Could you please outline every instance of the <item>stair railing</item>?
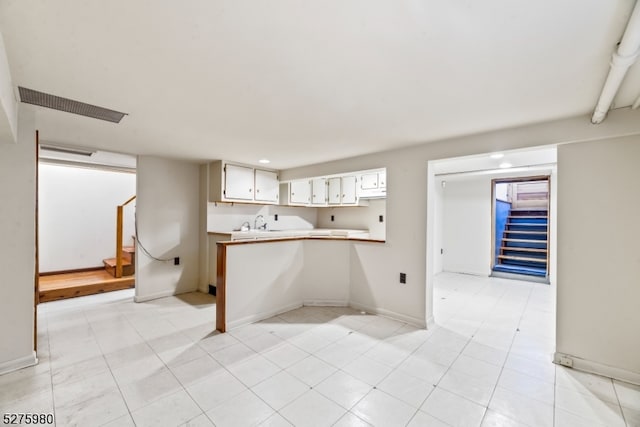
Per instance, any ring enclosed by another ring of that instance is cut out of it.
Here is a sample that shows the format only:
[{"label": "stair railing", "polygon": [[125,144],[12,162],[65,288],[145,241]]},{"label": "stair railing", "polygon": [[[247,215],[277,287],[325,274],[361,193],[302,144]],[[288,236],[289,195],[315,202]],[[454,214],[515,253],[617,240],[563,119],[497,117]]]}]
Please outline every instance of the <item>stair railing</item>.
[{"label": "stair railing", "polygon": [[134,195],[121,205],[117,206],[117,213],[116,236],[116,258],[115,277],[120,279],[123,275],[123,266],[122,262],[123,248],[123,217],[124,207],[136,199],[136,195]]}]

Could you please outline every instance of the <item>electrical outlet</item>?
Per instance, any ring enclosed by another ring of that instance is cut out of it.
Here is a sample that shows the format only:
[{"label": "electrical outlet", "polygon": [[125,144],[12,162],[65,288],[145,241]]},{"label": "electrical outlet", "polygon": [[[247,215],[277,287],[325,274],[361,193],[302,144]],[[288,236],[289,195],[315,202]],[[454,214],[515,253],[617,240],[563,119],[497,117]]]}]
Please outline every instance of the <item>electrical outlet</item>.
[{"label": "electrical outlet", "polygon": [[208,287],[209,289],[209,294],[214,295],[215,297],[216,293],[216,286],[211,284],[210,283]]},{"label": "electrical outlet", "polygon": [[444,252],[444,250],[442,247],[440,250],[440,251],[441,256]]},{"label": "electrical outlet", "polygon": [[563,355],[562,354],[559,358],[558,363],[563,366],[571,368],[573,367],[573,359],[567,356]]},{"label": "electrical outlet", "polygon": [[278,221],[278,214],[274,214],[274,221]]},{"label": "electrical outlet", "polygon": [[400,273],[400,283],[402,284],[406,284],[406,273]]},{"label": "electrical outlet", "polygon": [[380,223],[384,222],[384,220],[383,215],[379,215],[379,221]]},{"label": "electrical outlet", "polygon": [[180,265],[180,259],[179,257],[175,257],[174,260],[174,265]]},{"label": "electrical outlet", "polygon": [[332,223],[335,219],[334,214],[333,216],[332,214],[330,218],[330,219]]}]

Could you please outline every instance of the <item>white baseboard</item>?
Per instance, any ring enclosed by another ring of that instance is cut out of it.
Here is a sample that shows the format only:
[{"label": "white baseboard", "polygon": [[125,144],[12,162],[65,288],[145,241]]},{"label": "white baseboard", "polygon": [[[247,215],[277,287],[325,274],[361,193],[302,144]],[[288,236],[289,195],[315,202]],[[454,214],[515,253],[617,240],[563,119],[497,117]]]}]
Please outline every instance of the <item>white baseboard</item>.
[{"label": "white baseboard", "polygon": [[38,360],[35,351],[31,353],[33,354],[16,359],[1,363],[0,364],[0,375],[15,371],[24,368],[38,364]]},{"label": "white baseboard", "polygon": [[426,328],[426,323],[424,319],[421,319],[380,308],[375,308],[367,306],[366,305],[354,302],[350,302],[349,305],[354,308],[358,310],[362,310],[370,313],[383,316],[388,317],[392,319],[402,321],[415,326],[422,328]]},{"label": "white baseboard", "polygon": [[348,307],[350,303],[346,300],[317,300],[304,300],[303,303],[304,306],[317,306],[338,307]]},{"label": "white baseboard", "polygon": [[426,327],[427,329],[431,329],[436,326],[435,320],[433,316],[432,316],[428,318],[426,322]]},{"label": "white baseboard", "polygon": [[226,330],[229,331],[235,328],[259,321],[299,308],[303,306],[302,302],[296,302],[271,310],[251,315],[238,319],[232,321],[226,320]]},{"label": "white baseboard", "polygon": [[556,352],[554,355],[554,363],[559,364],[560,358],[570,358],[573,362],[573,369],[603,376],[638,385],[640,385],[640,373],[625,370],[620,368],[614,367],[563,353]]},{"label": "white baseboard", "polygon": [[157,299],[175,295],[176,293],[173,291],[162,291],[164,292],[160,292],[153,294],[138,296],[139,295],[134,296],[134,301],[137,303],[144,302]]}]

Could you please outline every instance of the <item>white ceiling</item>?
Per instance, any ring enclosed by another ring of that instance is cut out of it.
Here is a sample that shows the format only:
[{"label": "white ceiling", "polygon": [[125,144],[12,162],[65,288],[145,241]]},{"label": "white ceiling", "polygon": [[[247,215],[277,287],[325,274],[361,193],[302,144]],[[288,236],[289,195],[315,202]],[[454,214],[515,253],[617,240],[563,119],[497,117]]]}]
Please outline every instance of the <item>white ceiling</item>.
[{"label": "white ceiling", "polygon": [[[274,168],[287,168],[467,134],[591,113],[608,72],[610,56],[625,28],[634,0],[542,0],[525,2],[509,0],[331,0],[325,1],[291,0],[268,1],[222,0],[160,1],[0,0],[0,25],[15,86],[21,86],[129,113],[119,125],[51,110],[38,109],[37,125],[44,140],[135,154],[150,154],[200,160],[221,158],[255,164],[259,158],[270,158]],[[634,65],[614,105],[629,106],[640,92],[640,67]]]},{"label": "white ceiling", "polygon": [[[430,162],[431,171],[436,175],[460,175],[478,173],[498,170],[502,173],[508,174],[517,168],[527,168],[537,166],[548,167],[556,164],[557,160],[557,148],[554,146],[547,146],[540,148],[514,150],[492,153],[439,160]],[[501,164],[507,164],[511,165],[509,168],[499,169]],[[491,155],[500,155],[503,157],[495,158]]]}]

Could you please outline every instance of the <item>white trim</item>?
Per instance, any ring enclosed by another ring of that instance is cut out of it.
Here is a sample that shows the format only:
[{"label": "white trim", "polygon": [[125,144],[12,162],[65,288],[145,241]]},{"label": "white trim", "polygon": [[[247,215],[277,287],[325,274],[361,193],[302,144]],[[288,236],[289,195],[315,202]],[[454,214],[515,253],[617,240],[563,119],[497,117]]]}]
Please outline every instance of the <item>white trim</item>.
[{"label": "white trim", "polygon": [[337,307],[349,307],[349,300],[325,300],[311,299],[309,300],[303,300],[303,306],[316,306]]},{"label": "white trim", "polygon": [[400,321],[422,328],[426,328],[426,324],[425,320],[405,315],[391,311],[386,309],[370,307],[359,303],[354,302],[350,302],[349,305],[353,308],[389,318]]},{"label": "white trim", "polygon": [[426,322],[426,329],[431,329],[435,327],[436,325],[434,316],[432,316],[428,318]]},{"label": "white trim", "polygon": [[0,375],[4,374],[24,368],[36,365],[38,361],[35,350],[30,355],[26,356],[16,359],[1,363],[0,364]]},{"label": "white trim", "polygon": [[625,370],[625,369],[609,366],[601,363],[581,358],[564,353],[556,352],[554,355],[553,363],[559,364],[560,357],[572,359],[573,363],[573,368],[577,370],[595,374],[607,377],[638,385],[640,385],[640,373]]},{"label": "white trim", "polygon": [[[141,296],[135,295],[133,300],[137,303],[144,302],[161,298],[177,295],[174,291],[165,291],[161,292],[158,292],[158,293]],[[192,291],[187,291],[190,292]]]},{"label": "white trim", "polygon": [[247,316],[236,320],[230,321],[226,320],[226,330],[227,332],[238,327],[248,324],[257,322],[280,314],[299,308],[303,306],[302,302],[296,302],[279,308],[260,313]]}]

